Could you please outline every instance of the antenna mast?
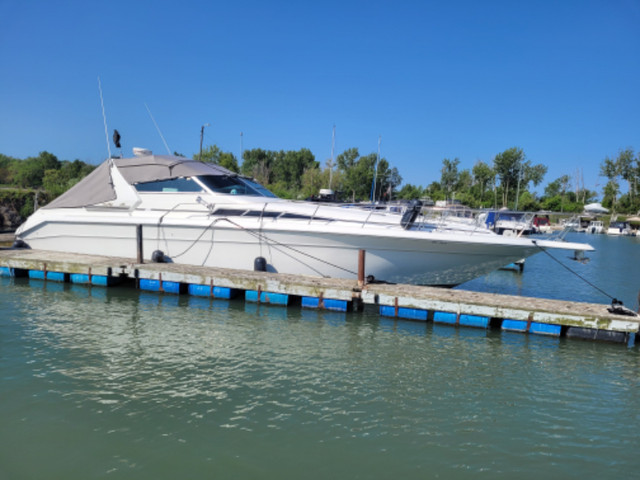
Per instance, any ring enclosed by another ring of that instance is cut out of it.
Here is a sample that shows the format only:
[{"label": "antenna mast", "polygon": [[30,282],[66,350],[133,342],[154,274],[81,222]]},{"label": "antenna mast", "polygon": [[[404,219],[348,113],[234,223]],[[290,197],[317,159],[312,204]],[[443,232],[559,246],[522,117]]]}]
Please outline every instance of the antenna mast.
[{"label": "antenna mast", "polygon": [[110,160],[111,156],[110,143],[109,144],[108,131],[106,117],[104,106],[102,90],[101,85],[100,77],[98,75],[98,82],[100,97],[102,112],[105,131],[105,136],[107,145],[108,153],[108,157]]},{"label": "antenna mast", "polygon": [[146,103],[144,104],[149,114],[149,115],[153,122],[162,140],[169,155],[173,155],[168,145],[153,116],[151,113],[149,108]]}]

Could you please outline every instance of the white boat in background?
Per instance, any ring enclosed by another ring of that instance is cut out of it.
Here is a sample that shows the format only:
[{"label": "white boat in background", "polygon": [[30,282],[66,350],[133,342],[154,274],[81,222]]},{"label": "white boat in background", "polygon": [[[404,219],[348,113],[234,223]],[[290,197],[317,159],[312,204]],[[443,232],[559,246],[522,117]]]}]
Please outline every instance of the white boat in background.
[{"label": "white boat in background", "polygon": [[548,214],[535,214],[532,221],[533,233],[544,233],[546,234],[552,232],[551,222]]},{"label": "white boat in background", "polygon": [[535,232],[533,224],[535,213],[527,212],[512,211],[505,209],[494,211],[491,210],[480,214],[488,228],[500,235],[511,236],[517,236],[528,235]]},{"label": "white boat in background", "polygon": [[588,214],[604,214],[609,213],[609,210],[601,205],[600,203],[590,203],[592,204],[585,205],[584,208],[584,212]]},{"label": "white boat in background", "polygon": [[609,226],[606,232],[609,235],[635,236],[635,233],[628,221],[612,221]]},{"label": "white boat in background", "polygon": [[603,222],[598,220],[595,220],[590,222],[586,229],[586,233],[595,234],[600,234],[604,233],[604,226]]},{"label": "white boat in background", "polygon": [[142,225],[144,258],[192,265],[251,270],[257,266],[270,272],[357,279],[359,250],[366,250],[366,273],[381,281],[450,286],[462,283],[546,249],[573,250],[579,255],[594,249],[586,244],[507,237],[472,228],[446,231],[430,228],[420,215],[420,202],[413,203],[402,215],[277,198],[262,186],[221,167],[180,157],[154,155],[142,149],[140,156],[107,160],[69,191],[35,212],[16,232],[16,238],[28,248],[129,258],[137,256],[137,229]]},{"label": "white boat in background", "polygon": [[561,220],[561,223],[566,230],[575,232],[582,233],[586,232],[589,224],[592,220],[594,216],[588,215],[590,216],[579,215],[581,216],[574,216],[568,219]]}]

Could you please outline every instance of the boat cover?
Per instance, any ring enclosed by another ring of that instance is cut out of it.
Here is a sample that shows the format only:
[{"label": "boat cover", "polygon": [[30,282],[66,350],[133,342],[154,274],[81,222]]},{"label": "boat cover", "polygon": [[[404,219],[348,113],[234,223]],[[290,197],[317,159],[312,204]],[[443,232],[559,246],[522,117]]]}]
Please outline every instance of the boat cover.
[{"label": "boat cover", "polygon": [[111,176],[110,168],[112,163],[116,166],[126,181],[131,184],[142,183],[154,181],[167,180],[174,178],[204,175],[236,175],[236,174],[216,164],[206,163],[182,157],[163,155],[149,155],[139,157],[111,159],[105,161],[86,177],[66,192],[42,208],[75,208],[95,205],[117,199]]}]

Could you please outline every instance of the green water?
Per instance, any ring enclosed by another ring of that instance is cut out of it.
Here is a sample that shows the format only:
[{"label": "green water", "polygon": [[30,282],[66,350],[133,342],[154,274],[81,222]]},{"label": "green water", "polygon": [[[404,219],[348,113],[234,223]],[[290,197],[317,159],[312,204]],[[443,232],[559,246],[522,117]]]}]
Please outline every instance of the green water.
[{"label": "green water", "polygon": [[138,292],[127,288],[91,288],[0,277],[0,479],[41,479],[308,478],[443,478],[448,479],[493,478],[638,478],[640,410],[639,347],[635,347],[381,319],[376,313],[343,314]]},{"label": "green water", "polygon": [[640,237],[597,235],[570,233],[567,237],[567,241],[584,242],[593,246],[596,251],[587,253],[587,259],[583,262],[577,262],[570,259],[574,252],[558,251],[538,254],[526,260],[523,275],[508,271],[498,270],[462,285],[457,288],[480,291],[604,304],[611,304],[611,296],[621,301],[629,308],[637,312],[640,295]]}]

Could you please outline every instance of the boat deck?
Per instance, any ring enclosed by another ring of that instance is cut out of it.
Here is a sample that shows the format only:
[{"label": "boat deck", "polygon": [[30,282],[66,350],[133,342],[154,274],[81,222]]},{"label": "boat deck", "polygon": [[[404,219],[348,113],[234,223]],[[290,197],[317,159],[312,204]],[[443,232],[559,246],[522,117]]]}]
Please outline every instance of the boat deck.
[{"label": "boat deck", "polygon": [[223,288],[228,298],[236,294],[243,294],[246,301],[287,305],[301,304],[305,307],[346,311],[376,308],[380,315],[429,322],[438,322],[461,326],[489,328],[585,339],[611,341],[632,345],[640,328],[640,317],[609,313],[608,305],[544,299],[410,285],[388,284],[368,284],[350,280],[203,267],[168,263],[137,263],[136,259],[30,250],[0,249],[0,275],[29,277],[34,279],[103,285],[123,283],[163,293],[180,293],[203,294],[214,297]]}]

